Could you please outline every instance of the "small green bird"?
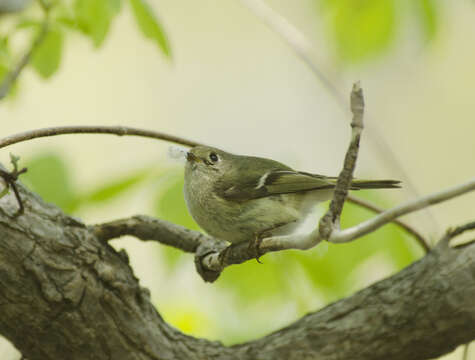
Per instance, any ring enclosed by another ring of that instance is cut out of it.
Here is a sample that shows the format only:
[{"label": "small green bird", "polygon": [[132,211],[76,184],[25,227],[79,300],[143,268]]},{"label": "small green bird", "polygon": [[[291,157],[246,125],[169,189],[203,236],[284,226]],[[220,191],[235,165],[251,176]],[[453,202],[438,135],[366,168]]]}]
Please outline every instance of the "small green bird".
[{"label": "small green bird", "polygon": [[[188,209],[194,219],[209,235],[232,243],[251,242],[270,236],[290,234],[303,222],[313,206],[317,203],[331,199],[337,178],[297,171],[277,161],[256,157],[235,155],[215,148],[204,146],[198,146],[191,149],[186,155],[184,194]],[[400,182],[395,180],[363,180],[353,179],[350,190],[390,188],[398,188]]]}]

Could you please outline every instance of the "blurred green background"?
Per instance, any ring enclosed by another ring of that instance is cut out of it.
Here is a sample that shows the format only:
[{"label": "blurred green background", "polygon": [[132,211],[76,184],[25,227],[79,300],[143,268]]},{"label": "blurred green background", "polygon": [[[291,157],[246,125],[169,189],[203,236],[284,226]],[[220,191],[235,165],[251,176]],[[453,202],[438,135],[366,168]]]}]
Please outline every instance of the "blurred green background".
[{"label": "blurred green background", "polygon": [[[0,105],[1,128],[3,136],[35,128],[60,125],[125,125],[167,132],[235,152],[274,158],[302,170],[336,176],[340,168],[349,136],[349,116],[285,43],[237,0],[203,1],[83,0],[58,0],[50,12],[51,30],[12,92]],[[268,0],[268,4],[305,34],[313,45],[317,65],[346,97],[354,80],[362,80],[367,106],[366,126],[356,175],[363,178],[396,178],[412,184],[419,194],[427,194],[467,180],[475,174],[474,110],[475,56],[475,3],[471,1],[446,2],[431,0]],[[151,289],[153,301],[165,319],[186,333],[232,344],[262,336],[328,304],[396,272],[424,255],[414,240],[391,224],[355,242],[343,245],[322,244],[310,251],[287,251],[264,256],[262,265],[253,261],[227,268],[215,284],[204,284],[195,272],[192,256],[156,243],[143,243],[130,237],[112,242],[115,247],[128,250],[132,265],[142,285]],[[9,151],[21,156],[21,163],[30,169],[21,179],[42,197],[90,224],[142,213],[152,215],[198,230],[188,213],[182,195],[183,165],[168,159],[167,150],[170,144],[137,138],[123,138],[101,135],[73,135],[36,140],[12,146],[0,153],[0,161],[7,164]],[[31,2],[22,13],[0,15],[0,79],[12,69],[41,26],[43,14],[37,2]],[[474,194],[404,218],[434,242],[446,227],[474,219]],[[361,191],[356,194],[387,208],[414,197],[408,186],[401,190]],[[344,207],[343,226],[350,226],[370,217],[371,213],[349,204]],[[14,349],[5,340],[0,346],[1,359],[19,358]],[[377,143],[386,142],[404,168],[403,173]],[[461,349],[443,358],[460,359]]]}]

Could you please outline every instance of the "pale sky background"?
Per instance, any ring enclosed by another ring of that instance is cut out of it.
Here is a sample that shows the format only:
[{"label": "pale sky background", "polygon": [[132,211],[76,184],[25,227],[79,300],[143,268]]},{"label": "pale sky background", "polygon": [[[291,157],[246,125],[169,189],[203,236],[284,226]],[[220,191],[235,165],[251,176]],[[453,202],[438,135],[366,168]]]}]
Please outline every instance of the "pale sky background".
[{"label": "pale sky background", "polygon": [[[96,51],[87,39],[72,34],[68,40],[60,70],[50,81],[42,81],[30,70],[23,72],[19,97],[0,106],[1,129],[3,136],[35,128],[62,125],[124,125],[162,131],[214,145],[233,152],[274,158],[302,170],[330,175],[338,174],[350,132],[348,115],[343,113],[309,70],[280,39],[236,0],[167,0],[151,1],[169,36],[173,53],[173,62],[168,61],[153,44],[144,40],[137,30],[129,9],[125,9],[115,22],[103,48]],[[443,3],[440,33],[435,42],[426,47],[422,46],[409,21],[405,33],[399,33],[396,46],[384,57],[351,69],[332,68],[339,75],[341,91],[348,95],[353,81],[361,80],[365,92],[367,128],[376,128],[391,147],[420,194],[427,194],[466,181],[475,176],[475,41],[475,4],[468,0]],[[47,149],[60,150],[73,165],[76,185],[85,189],[110,177],[153,164],[159,169],[171,165],[167,155],[168,144],[142,139],[95,135],[76,135],[37,140],[11,147],[0,154],[0,161],[6,163],[9,150],[26,158]],[[158,245],[127,239],[116,242],[118,247],[127,247],[133,268],[142,285],[150,288],[160,311],[167,317],[167,309],[185,299],[191,299],[206,321],[212,322],[223,313],[227,313],[230,329],[264,305],[259,304],[248,312],[232,314],[232,301],[227,294],[201,281],[194,273],[191,256],[177,277],[169,279],[163,264],[157,264],[154,248]],[[286,1],[275,0],[267,2],[309,36],[324,66],[332,65],[331,48],[311,0]],[[436,239],[447,227],[473,220],[475,216],[475,192],[433,208],[431,212],[437,226],[424,214],[410,215],[407,220]],[[370,139],[371,129],[363,134],[361,154],[358,160],[357,177],[403,178]],[[141,193],[126,203],[120,201],[80,215],[85,222],[94,223],[147,212],[147,193]],[[282,324],[273,324],[267,331],[274,330],[294,319],[295,311],[290,303],[282,312]],[[412,195],[403,190],[393,195],[396,202],[408,201]],[[0,351],[1,358],[16,358],[6,344]],[[460,349],[452,358],[460,359]],[[471,351],[475,360],[475,346]],[[321,306],[317,298],[314,305]]]}]

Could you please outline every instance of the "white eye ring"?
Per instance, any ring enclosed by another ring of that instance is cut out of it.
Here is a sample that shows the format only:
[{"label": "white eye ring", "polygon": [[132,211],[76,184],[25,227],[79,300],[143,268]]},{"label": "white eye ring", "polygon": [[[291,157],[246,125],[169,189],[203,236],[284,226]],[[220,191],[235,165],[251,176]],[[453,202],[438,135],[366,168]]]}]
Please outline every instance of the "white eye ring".
[{"label": "white eye ring", "polygon": [[219,161],[219,157],[218,156],[215,152],[212,152],[209,154],[209,158],[212,163],[217,163],[215,162]]}]

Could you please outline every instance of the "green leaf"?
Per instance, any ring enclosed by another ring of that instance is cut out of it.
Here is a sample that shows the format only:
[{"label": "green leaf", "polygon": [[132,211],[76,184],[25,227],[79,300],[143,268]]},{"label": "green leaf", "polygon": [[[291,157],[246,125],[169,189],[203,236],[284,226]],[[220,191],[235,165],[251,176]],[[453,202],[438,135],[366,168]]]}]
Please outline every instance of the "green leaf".
[{"label": "green leaf", "polygon": [[57,28],[50,29],[41,43],[35,51],[32,58],[32,66],[38,73],[42,77],[46,79],[53,75],[58,69],[60,64],[63,45],[63,34],[61,30]]},{"label": "green leaf", "polygon": [[92,38],[94,46],[98,47],[101,46],[109,30],[111,22],[114,16],[116,16],[120,8],[120,0],[76,0],[74,7],[77,24],[82,31]]},{"label": "green leaf", "polygon": [[73,211],[76,197],[70,175],[70,171],[64,159],[60,156],[51,152],[39,155],[29,160],[25,165],[29,171],[20,177],[20,180],[28,185],[31,190],[39,194],[43,199],[56,205],[67,212]]},{"label": "green leaf", "polygon": [[117,180],[115,179],[112,181],[95,189],[88,194],[82,196],[82,202],[90,202],[95,203],[104,202],[113,198],[121,195],[135,186],[139,184],[146,179],[149,173],[148,169],[132,173],[122,178]]},{"label": "green leaf", "polygon": [[333,35],[336,49],[342,59],[349,62],[360,62],[378,54],[387,49],[394,39],[396,23],[396,7],[393,0],[367,0],[363,1],[345,0],[336,0],[330,1],[326,0],[326,5],[330,13],[328,26],[331,34]]},{"label": "green leaf", "polygon": [[141,31],[145,37],[150,39],[155,42],[162,51],[166,56],[171,57],[171,49],[166,34],[158,20],[154,14],[151,8],[145,0],[130,0],[130,1],[135,19]]}]

